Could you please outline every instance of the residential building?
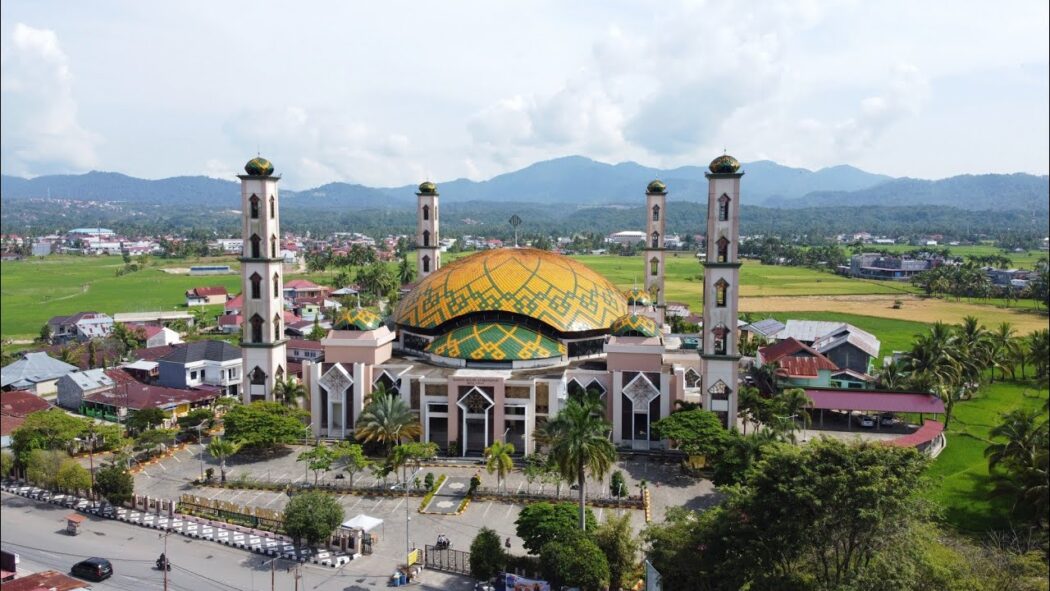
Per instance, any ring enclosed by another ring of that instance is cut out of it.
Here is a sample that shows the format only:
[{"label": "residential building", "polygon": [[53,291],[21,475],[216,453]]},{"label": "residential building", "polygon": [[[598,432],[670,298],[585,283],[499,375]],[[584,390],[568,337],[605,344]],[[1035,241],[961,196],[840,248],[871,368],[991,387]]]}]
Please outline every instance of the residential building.
[{"label": "residential building", "polygon": [[129,329],[133,330],[143,339],[145,348],[150,348],[176,344],[183,342],[179,333],[165,326],[161,326],[138,324],[128,325]]},{"label": "residential building", "polygon": [[791,386],[806,387],[829,387],[831,383],[831,375],[839,369],[832,361],[811,347],[791,337],[758,349],[757,359],[758,365],[773,364],[777,366],[777,374],[781,382]]},{"label": "residential building", "polygon": [[126,324],[139,324],[150,325],[169,326],[176,322],[180,322],[184,323],[188,326],[193,326],[195,319],[194,315],[189,312],[174,310],[172,311],[136,312],[126,313],[116,313],[113,317],[114,322]]},{"label": "residential building", "polygon": [[158,372],[157,383],[162,386],[181,389],[199,387],[205,385],[218,387],[223,395],[239,396],[241,392],[242,374],[242,355],[240,349],[222,341],[206,340],[181,344],[173,347],[172,351],[156,360],[158,364]]},{"label": "residential building", "polygon": [[854,373],[851,377],[865,381],[872,381],[870,375],[873,371],[875,361],[878,357],[881,343],[874,335],[849,324],[842,324],[812,341],[812,345],[814,349],[826,356],[840,368]]},{"label": "residential building", "polygon": [[59,378],[79,369],[75,366],[53,358],[42,352],[25,353],[22,358],[0,369],[0,389],[7,390],[27,390],[39,396],[44,396],[56,393],[57,389],[56,383]]},{"label": "residential building", "polygon": [[112,330],[114,319],[105,313],[91,312],[82,312],[68,316],[56,316],[49,319],[48,324],[51,334],[51,343],[61,344],[74,340],[84,342],[96,338],[104,338],[110,334]]},{"label": "residential building", "polygon": [[194,408],[210,406],[220,395],[219,390],[214,388],[178,389],[152,384],[142,384],[134,381],[130,381],[85,396],[80,409],[81,414],[92,417],[121,423],[137,411],[149,408],[157,408],[172,414],[164,426],[173,425],[179,417],[184,415]]},{"label": "residential building", "polygon": [[635,245],[646,240],[646,232],[640,231],[620,231],[609,235],[606,239],[606,242],[626,245],[628,244]]},{"label": "residential building", "polygon": [[288,359],[297,362],[307,360],[318,362],[322,361],[324,357],[324,348],[321,342],[312,340],[300,339],[288,339],[287,345]]},{"label": "residential building", "polygon": [[195,306],[219,304],[224,304],[228,298],[228,293],[226,288],[221,286],[208,286],[204,287],[197,287],[186,291],[185,296],[187,306]]},{"label": "residential building", "polygon": [[79,410],[84,399],[88,395],[112,389],[116,382],[101,369],[90,369],[70,373],[60,378],[57,383],[57,389],[58,393],[57,400],[58,405],[64,408],[72,410]]},{"label": "residential building", "polygon": [[283,289],[283,298],[292,301],[302,297],[326,297],[330,290],[328,287],[318,285],[308,280],[302,279],[296,279],[285,283]]},{"label": "residential building", "polygon": [[906,281],[915,275],[938,266],[942,261],[938,259],[913,259],[905,257],[892,256],[875,253],[865,253],[852,256],[849,269],[849,276],[860,278],[888,280]]}]

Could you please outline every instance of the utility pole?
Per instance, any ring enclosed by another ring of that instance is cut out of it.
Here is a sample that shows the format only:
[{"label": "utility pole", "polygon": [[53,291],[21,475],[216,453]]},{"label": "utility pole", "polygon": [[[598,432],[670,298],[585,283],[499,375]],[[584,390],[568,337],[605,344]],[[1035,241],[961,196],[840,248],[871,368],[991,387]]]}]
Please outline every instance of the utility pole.
[{"label": "utility pole", "polygon": [[301,565],[297,564],[295,567],[294,578],[294,590],[299,591],[299,579],[302,577],[301,572]]},{"label": "utility pole", "polygon": [[271,591],[275,591],[275,564],[277,559],[276,557],[270,561],[271,567]]},{"label": "utility pole", "polygon": [[165,562],[160,564],[163,575],[163,590],[168,591],[168,569],[167,564],[171,562],[167,554],[167,542],[168,536],[170,532],[165,532],[162,536],[164,540],[164,552]]}]

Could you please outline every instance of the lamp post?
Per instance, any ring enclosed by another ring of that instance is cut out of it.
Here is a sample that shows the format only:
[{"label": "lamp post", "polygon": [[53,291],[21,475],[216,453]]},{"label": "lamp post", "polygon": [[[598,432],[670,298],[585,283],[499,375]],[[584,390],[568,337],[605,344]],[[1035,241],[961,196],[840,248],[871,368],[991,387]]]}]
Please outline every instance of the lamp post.
[{"label": "lamp post", "polygon": [[204,483],[204,453],[205,449],[203,441],[201,431],[204,423],[199,423],[196,427],[198,434],[198,443],[200,448],[199,455],[201,474],[201,482]]}]

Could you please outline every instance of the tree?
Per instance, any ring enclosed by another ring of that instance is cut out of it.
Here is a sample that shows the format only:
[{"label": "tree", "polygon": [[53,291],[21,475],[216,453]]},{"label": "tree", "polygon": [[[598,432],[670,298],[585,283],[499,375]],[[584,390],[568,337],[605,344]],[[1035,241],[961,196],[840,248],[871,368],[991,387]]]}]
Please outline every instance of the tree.
[{"label": "tree", "polygon": [[527,493],[531,493],[531,485],[538,479],[542,479],[547,470],[548,458],[542,453],[534,453],[525,457],[524,475],[527,483]]},{"label": "tree", "polygon": [[1045,526],[1050,502],[1050,488],[1047,483],[1050,472],[1050,423],[1045,417],[1045,412],[1041,412],[1019,409],[1004,414],[1000,423],[991,430],[990,434],[995,442],[988,446],[985,451],[993,481],[993,496],[1009,498],[1016,513],[1020,510],[1038,526]]},{"label": "tree", "polygon": [[286,506],[284,512],[284,530],[299,543],[305,541],[307,545],[312,546],[327,539],[332,533],[344,521],[344,509],[333,496],[316,491],[310,491],[294,495]]},{"label": "tree", "polygon": [[221,483],[226,483],[226,460],[230,457],[238,452],[240,447],[238,443],[219,437],[212,438],[207,447],[208,454],[220,462]]},{"label": "tree", "polygon": [[357,473],[366,469],[371,465],[371,461],[364,455],[363,447],[359,444],[352,443],[347,441],[341,441],[332,449],[336,460],[343,461],[343,470],[350,474],[350,486],[353,487],[354,477]]},{"label": "tree", "polygon": [[408,484],[407,479],[407,468],[410,464],[415,466],[417,470],[423,461],[433,458],[437,453],[437,444],[430,442],[419,442],[412,441],[396,445],[391,451],[388,458],[388,464],[394,472],[399,468],[403,470],[402,479],[407,489]]},{"label": "tree", "polygon": [[601,480],[608,471],[616,458],[615,448],[609,438],[611,427],[602,417],[602,407],[598,397],[589,394],[581,399],[570,399],[564,407],[536,433],[537,441],[547,446],[549,455],[561,476],[567,481],[578,485],[579,507],[579,525],[581,530],[586,530],[586,474]]},{"label": "tree", "polygon": [[95,476],[95,491],[113,505],[122,505],[132,498],[134,491],[134,480],[131,474],[122,466],[115,464],[110,464],[99,469]]},{"label": "tree", "polygon": [[177,430],[173,429],[149,429],[140,433],[136,438],[136,444],[146,451],[148,455],[152,455],[156,449],[174,441]]},{"label": "tree", "polygon": [[581,531],[574,531],[568,540],[547,542],[542,548],[540,554],[540,565],[545,578],[553,585],[572,585],[584,591],[601,591],[610,581],[610,570],[608,562],[601,549]]},{"label": "tree", "polygon": [[139,328],[130,328],[126,325],[122,323],[115,323],[110,334],[110,338],[117,346],[118,352],[122,358],[131,351],[142,348],[144,344],[143,331]]},{"label": "tree", "polygon": [[73,458],[66,458],[61,463],[55,476],[55,485],[61,490],[73,493],[77,493],[90,490],[92,481],[90,472]]},{"label": "tree", "polygon": [[293,443],[305,435],[307,427],[302,420],[309,414],[304,410],[290,408],[276,402],[256,401],[246,405],[237,405],[231,408],[224,417],[225,437],[246,447],[269,451],[289,443]]},{"label": "tree", "polygon": [[992,348],[992,359],[995,363],[1002,373],[1002,378],[1005,379],[1007,370],[1011,363],[1011,351],[1014,347],[1016,334],[1010,322],[1001,322],[994,332],[990,333],[989,338]]},{"label": "tree", "polygon": [[606,517],[605,521],[594,533],[594,541],[606,557],[609,569],[609,585],[611,589],[621,589],[629,585],[636,577],[638,569],[638,554],[640,550],[639,540],[632,528],[629,514],[615,516],[610,512]]},{"label": "tree", "polygon": [[[539,554],[544,544],[552,541],[567,542],[578,529],[576,508],[570,503],[560,503],[540,502],[524,506],[521,510],[515,522],[517,537],[522,538],[525,549],[532,554]],[[597,523],[591,510],[587,508],[586,515],[587,523],[590,530],[596,528]]]},{"label": "tree", "polygon": [[361,290],[370,294],[377,299],[396,299],[398,290],[400,285],[394,271],[386,264],[382,262],[374,262],[360,269],[356,276],[356,283],[360,286]]},{"label": "tree", "polygon": [[33,449],[52,450],[68,450],[75,447],[76,441],[86,429],[89,421],[84,418],[71,416],[60,410],[55,409],[46,411],[35,412],[28,415],[22,425],[13,430],[11,447],[20,465],[25,466],[29,459],[29,454]]},{"label": "tree", "polygon": [[395,395],[387,393],[381,384],[373,392],[371,399],[364,408],[355,425],[355,436],[358,440],[379,442],[388,449],[403,440],[418,437],[422,432],[421,425],[405,401]]},{"label": "tree", "polygon": [[56,484],[56,476],[64,460],[68,459],[69,455],[64,450],[56,450],[34,449],[29,453],[28,462],[26,466],[26,475],[28,480],[43,488],[54,488]]},{"label": "tree", "polygon": [[39,338],[40,342],[45,343],[50,343],[52,336],[52,332],[49,324],[45,323],[41,328],[39,334]]},{"label": "tree", "polygon": [[198,427],[203,430],[209,429],[214,425],[215,419],[215,413],[212,409],[202,407],[191,410],[189,413],[178,418],[177,423],[179,427],[182,431],[190,432],[192,430],[195,434]]},{"label": "tree", "polygon": [[135,433],[162,426],[169,417],[168,413],[158,408],[144,408],[130,414],[126,420],[125,425],[130,432]]},{"label": "tree", "polygon": [[721,420],[712,412],[700,409],[675,412],[666,417],[655,422],[652,426],[660,438],[671,439],[679,449],[689,455],[712,457],[719,453],[725,444],[728,431],[724,428]]},{"label": "tree", "polygon": [[397,273],[400,284],[403,285],[410,283],[415,279],[415,269],[406,256],[400,259]]},{"label": "tree", "polygon": [[610,482],[610,495],[614,497],[624,497],[628,495],[628,491],[626,483],[621,470],[617,470],[612,475]]},{"label": "tree", "polygon": [[320,315],[315,316],[313,325],[310,332],[308,333],[307,338],[311,340],[319,341],[327,335],[327,331],[322,327],[320,325]]},{"label": "tree", "polygon": [[0,477],[7,478],[13,469],[15,461],[14,455],[9,449],[0,450]]},{"label": "tree", "polygon": [[320,474],[328,471],[331,467],[335,458],[335,453],[327,446],[319,443],[312,448],[299,454],[297,458],[297,462],[306,462],[307,467],[314,472],[314,483],[316,486]]},{"label": "tree", "polygon": [[487,582],[506,569],[507,557],[498,534],[494,531],[486,527],[481,527],[470,545],[470,573],[473,578]]},{"label": "tree", "polygon": [[902,391],[906,389],[909,378],[902,364],[892,359],[888,364],[883,367],[877,374],[877,386],[883,390],[896,391]]},{"label": "tree", "polygon": [[904,358],[907,370],[910,374],[913,387],[935,393],[945,401],[945,426],[948,426],[954,406],[960,395],[964,372],[958,359],[959,350],[956,346],[956,337],[948,327],[942,323],[938,322],[933,325],[928,333],[920,335]]},{"label": "tree", "polygon": [[307,393],[303,384],[298,380],[292,377],[288,377],[282,380],[279,380],[275,383],[273,392],[275,399],[288,406],[294,407],[298,406],[300,400],[305,398]]},{"label": "tree", "polygon": [[496,441],[484,450],[484,457],[486,461],[486,469],[489,474],[497,473],[497,489],[499,489],[503,480],[508,473],[513,470],[513,463],[512,456],[515,452],[515,447],[512,443],[508,443]]}]

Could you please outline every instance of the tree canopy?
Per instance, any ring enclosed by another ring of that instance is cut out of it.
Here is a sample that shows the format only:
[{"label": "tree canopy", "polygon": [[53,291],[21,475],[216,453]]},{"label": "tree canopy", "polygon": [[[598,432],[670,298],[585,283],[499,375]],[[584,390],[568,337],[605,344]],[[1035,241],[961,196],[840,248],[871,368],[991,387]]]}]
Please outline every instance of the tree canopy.
[{"label": "tree canopy", "polygon": [[288,407],[276,402],[258,401],[245,405],[237,405],[231,408],[224,417],[225,437],[246,446],[261,449],[271,449],[294,442],[304,437],[307,429],[302,419],[308,415],[305,411]]},{"label": "tree canopy", "polygon": [[285,508],[284,513],[284,530],[296,540],[305,541],[307,545],[313,546],[327,538],[344,521],[344,509],[333,496],[315,491],[309,491],[294,495]]},{"label": "tree canopy", "polygon": [[490,580],[506,568],[507,557],[499,536],[496,532],[486,527],[481,527],[470,545],[470,573],[473,578],[483,581]]},{"label": "tree canopy", "polygon": [[[577,508],[571,503],[560,503],[540,502],[527,505],[522,508],[516,521],[516,535],[523,540],[524,547],[532,554],[539,554],[543,546],[548,542],[569,540],[579,530]],[[598,526],[592,510],[586,509],[587,530],[592,530]]]}]

